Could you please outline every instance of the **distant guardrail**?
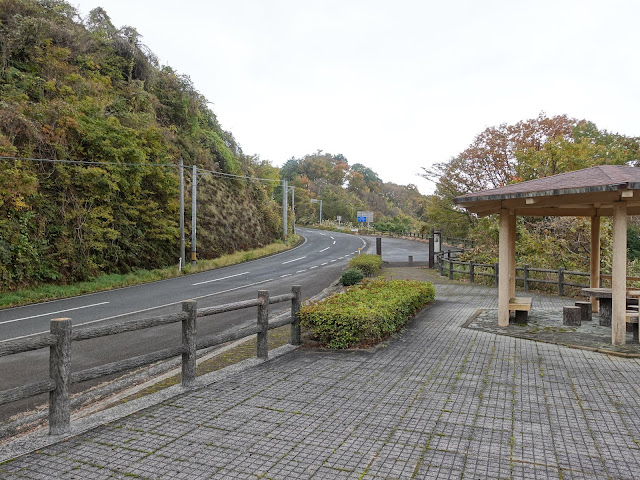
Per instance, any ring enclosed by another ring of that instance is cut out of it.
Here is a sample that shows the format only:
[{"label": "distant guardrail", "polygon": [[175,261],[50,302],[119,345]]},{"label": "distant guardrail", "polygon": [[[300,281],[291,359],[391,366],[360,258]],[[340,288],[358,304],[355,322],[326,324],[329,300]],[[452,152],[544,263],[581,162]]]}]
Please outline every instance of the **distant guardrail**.
[{"label": "distant guardrail", "polygon": [[[182,386],[191,388],[196,382],[196,351],[257,334],[257,357],[264,360],[268,359],[268,330],[291,324],[290,344],[300,345],[300,332],[299,313],[301,305],[301,286],[293,285],[291,293],[270,297],[267,290],[258,290],[258,298],[198,309],[196,300],[182,302],[182,312],[110,325],[73,328],[71,318],[58,318],[50,320],[50,332],[31,337],[0,342],[0,357],[50,347],[50,379],[0,391],[0,406],[5,404],[49,392],[49,434],[54,435],[69,433],[71,428],[70,419],[70,385],[140,367],[181,355],[182,359]],[[181,345],[71,373],[71,361],[72,343],[85,340],[145,329],[178,322],[182,323]],[[257,324],[237,330],[208,336],[198,339],[196,335],[196,319],[222,313],[257,306]],[[291,300],[291,315],[269,323],[269,305]]]}]

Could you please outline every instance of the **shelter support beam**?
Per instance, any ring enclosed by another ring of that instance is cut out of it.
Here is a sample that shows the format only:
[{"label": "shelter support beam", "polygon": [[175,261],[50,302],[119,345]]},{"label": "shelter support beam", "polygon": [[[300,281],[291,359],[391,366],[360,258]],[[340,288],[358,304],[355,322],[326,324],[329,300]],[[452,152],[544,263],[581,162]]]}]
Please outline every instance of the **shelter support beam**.
[{"label": "shelter support beam", "polygon": [[499,238],[499,263],[500,267],[499,271],[498,288],[498,325],[506,328],[509,324],[509,310],[510,288],[511,265],[510,262],[511,243],[516,239],[511,239],[511,231],[510,224],[512,216],[508,209],[500,209],[500,215]]},{"label": "shelter support beam", "polygon": [[509,297],[515,297],[516,283],[516,216],[510,212],[509,219],[509,268],[508,272],[509,276]]},{"label": "shelter support beam", "polygon": [[613,215],[613,248],[612,271],[612,319],[611,323],[612,331],[612,345],[618,345],[625,344],[626,336],[626,321],[625,317],[626,309],[626,261],[627,239],[627,206],[625,202],[614,202]]},{"label": "shelter support beam", "polygon": [[[590,260],[590,288],[596,288],[600,287],[600,263],[601,265],[600,256],[601,251],[600,248],[600,216],[591,216],[591,237]],[[598,299],[595,297],[591,297],[592,309],[592,313],[598,313]]]}]

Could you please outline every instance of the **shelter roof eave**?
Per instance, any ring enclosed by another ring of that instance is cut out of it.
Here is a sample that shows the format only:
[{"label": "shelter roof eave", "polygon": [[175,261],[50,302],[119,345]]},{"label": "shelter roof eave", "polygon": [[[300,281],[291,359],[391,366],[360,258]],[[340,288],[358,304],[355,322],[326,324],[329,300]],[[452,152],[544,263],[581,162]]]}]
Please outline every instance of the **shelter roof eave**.
[{"label": "shelter roof eave", "polygon": [[577,188],[557,189],[538,191],[525,191],[506,193],[497,193],[501,189],[489,190],[473,194],[457,197],[453,199],[454,203],[461,206],[471,206],[478,202],[482,202],[499,201],[513,199],[557,196],[559,197],[567,195],[606,192],[613,192],[623,190],[640,190],[640,182],[627,183],[612,185],[602,185]]}]

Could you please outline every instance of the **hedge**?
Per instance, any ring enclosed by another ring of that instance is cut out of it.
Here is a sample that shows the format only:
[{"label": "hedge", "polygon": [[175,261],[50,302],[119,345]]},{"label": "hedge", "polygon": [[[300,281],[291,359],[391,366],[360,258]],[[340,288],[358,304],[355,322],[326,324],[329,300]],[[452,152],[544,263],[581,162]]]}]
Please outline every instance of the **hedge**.
[{"label": "hedge", "polygon": [[349,267],[357,268],[362,271],[365,276],[369,277],[375,275],[381,267],[383,263],[381,257],[377,255],[367,254],[361,254],[352,258],[349,262]]},{"label": "hedge", "polygon": [[315,337],[326,347],[338,349],[348,348],[353,346],[377,343],[397,331],[405,324],[407,320],[427,304],[435,300],[435,289],[432,283],[406,280],[387,280],[383,278],[378,278],[347,289],[344,293],[337,294],[320,301],[303,306],[300,312],[302,325],[311,329]]}]

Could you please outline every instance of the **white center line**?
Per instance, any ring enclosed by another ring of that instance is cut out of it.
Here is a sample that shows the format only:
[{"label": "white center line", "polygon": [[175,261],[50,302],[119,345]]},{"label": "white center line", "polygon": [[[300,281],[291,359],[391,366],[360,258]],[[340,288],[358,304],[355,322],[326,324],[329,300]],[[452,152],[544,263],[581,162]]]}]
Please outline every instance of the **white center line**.
[{"label": "white center line", "polygon": [[330,263],[336,262],[336,260],[334,259],[329,261],[331,262]]},{"label": "white center line", "polygon": [[334,239],[333,243],[335,246],[336,241]]},{"label": "white center line", "polygon": [[309,270],[312,269],[318,268],[317,264],[316,266],[313,266],[309,268]]},{"label": "white center line", "polygon": [[303,269],[305,270],[300,270],[295,273],[302,273],[307,271],[307,269]]},{"label": "white center line", "polygon": [[20,318],[6,321],[0,322],[0,324],[6,324],[34,318],[50,316],[55,315],[61,313],[83,309],[89,308],[102,305],[108,304],[110,302],[102,302],[98,303],[84,306],[66,309],[52,312]]},{"label": "white center line", "polygon": [[332,236],[329,237],[333,240],[334,240],[334,237]]},{"label": "white center line", "polygon": [[231,278],[248,274],[251,272],[244,272],[242,273],[236,274],[228,276],[210,280],[200,282],[192,284],[192,286],[195,286],[210,283],[228,279]]},{"label": "white center line", "polygon": [[321,253],[329,249],[331,247],[327,247],[323,249],[318,252],[319,253]]},{"label": "white center line", "polygon": [[306,258],[306,256],[305,256],[298,258],[284,262],[283,261],[282,265],[294,262]]},{"label": "white center line", "polygon": [[324,262],[326,263],[322,263],[321,266],[324,266],[328,264],[328,262]]},{"label": "white center line", "polygon": [[285,275],[281,275],[280,278],[282,278],[287,277],[293,275],[291,274],[283,274]]}]

